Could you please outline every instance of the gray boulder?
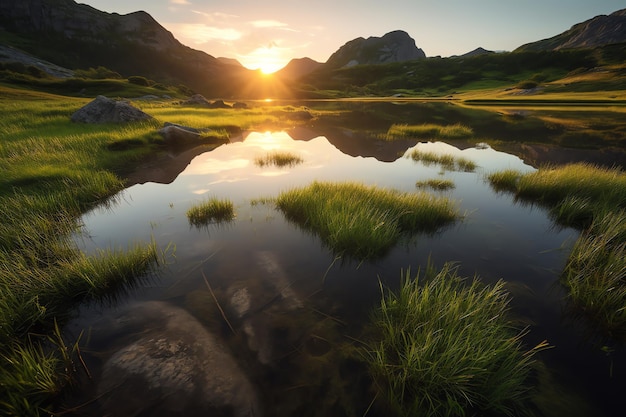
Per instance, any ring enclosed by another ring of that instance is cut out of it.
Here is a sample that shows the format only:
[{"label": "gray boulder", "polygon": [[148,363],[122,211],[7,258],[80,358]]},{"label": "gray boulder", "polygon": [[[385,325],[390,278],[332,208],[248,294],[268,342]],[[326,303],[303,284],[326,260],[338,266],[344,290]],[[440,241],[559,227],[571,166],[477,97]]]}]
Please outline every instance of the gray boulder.
[{"label": "gray boulder", "polygon": [[188,99],[182,102],[181,104],[185,105],[196,106],[204,106],[208,107],[211,104],[203,95],[199,94],[195,94]]},{"label": "gray boulder", "polygon": [[210,135],[211,129],[199,129],[172,123],[166,122],[163,127],[157,132],[163,137],[165,144],[172,146],[180,146],[194,144],[221,144],[227,142],[223,139]]},{"label": "gray boulder", "polygon": [[260,416],[260,404],[255,390],[239,365],[217,336],[211,333],[191,315],[186,311],[163,302],[146,302],[137,305],[113,318],[105,332],[132,332],[139,329],[134,339],[113,354],[104,364],[98,387],[98,394],[101,399],[103,415],[142,415],[161,416],[206,415],[231,415],[237,417]]},{"label": "gray boulder", "polygon": [[71,118],[72,122],[81,123],[89,123],[93,124],[100,123],[124,123],[128,122],[149,120],[154,119],[150,115],[133,106],[128,101],[118,101],[102,96],[97,96],[95,99],[72,114]]}]

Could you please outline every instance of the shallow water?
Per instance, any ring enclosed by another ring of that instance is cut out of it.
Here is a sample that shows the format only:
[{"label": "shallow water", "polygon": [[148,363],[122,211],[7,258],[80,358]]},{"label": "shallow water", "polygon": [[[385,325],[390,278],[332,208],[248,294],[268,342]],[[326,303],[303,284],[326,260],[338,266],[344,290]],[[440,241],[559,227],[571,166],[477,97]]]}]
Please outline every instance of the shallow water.
[{"label": "shallow water", "polygon": [[[354,344],[371,310],[380,298],[380,284],[396,289],[403,271],[410,269],[413,276],[431,260],[437,267],[448,261],[457,262],[461,276],[477,275],[488,284],[503,278],[513,297],[511,315],[530,331],[524,340],[529,347],[545,339],[555,347],[538,355],[545,368],[537,377],[539,390],[533,405],[545,416],[614,415],[621,405],[619,391],[626,381],[623,351],[607,353],[589,341],[586,328],[567,313],[558,277],[578,232],[556,227],[542,208],[516,203],[510,195],[493,192],[483,175],[508,168],[529,172],[535,169],[517,156],[465,141],[460,145],[412,140],[388,143],[354,129],[315,128],[268,132],[247,132],[237,141],[197,155],[170,184],[147,182],[128,187],[108,207],[95,209],[83,216],[84,232],[76,241],[88,254],[99,248],[116,248],[154,239],[161,248],[176,247],[166,267],[139,288],[110,306],[86,305],[68,328],[76,333],[85,328],[83,355],[92,375],[77,393],[74,404],[90,402],[80,410],[85,415],[132,413],[136,415],[189,415],[203,410],[196,391],[179,392],[170,387],[189,386],[189,379],[165,374],[167,367],[185,367],[170,357],[193,349],[160,346],[154,363],[141,363],[142,368],[163,366],[164,372],[153,376],[161,382],[158,388],[148,389],[130,380],[129,386],[111,384],[112,363],[128,375],[139,372],[120,359],[120,352],[144,352],[148,343],[168,340],[169,324],[183,312],[213,335],[255,392],[242,401],[267,415],[335,415],[349,411],[362,416],[372,399],[359,364],[344,363],[339,352]],[[317,181],[353,181],[411,192],[416,190],[415,182],[434,178],[451,179],[456,188],[440,193],[456,201],[464,219],[431,235],[418,235],[403,241],[378,260],[363,262],[338,257],[317,238],[288,222],[271,204],[251,203],[256,199],[275,196],[283,190]],[[188,208],[210,195],[234,202],[236,215],[235,221],[198,228],[190,226],[185,214]],[[476,172],[455,172],[411,160],[407,153],[415,149],[466,157],[478,163]],[[258,167],[253,160],[272,150],[291,151],[305,161],[292,167]],[[235,414],[248,415],[249,408],[235,408]],[[120,392],[132,392],[132,401]],[[172,394],[181,400],[171,404]]]}]

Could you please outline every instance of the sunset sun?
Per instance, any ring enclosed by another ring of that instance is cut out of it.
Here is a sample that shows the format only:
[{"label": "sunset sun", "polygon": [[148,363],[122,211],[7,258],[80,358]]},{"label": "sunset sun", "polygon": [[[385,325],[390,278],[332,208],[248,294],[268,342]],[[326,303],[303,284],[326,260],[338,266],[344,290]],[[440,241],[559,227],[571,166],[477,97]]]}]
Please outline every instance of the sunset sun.
[{"label": "sunset sun", "polygon": [[250,69],[259,70],[264,74],[270,74],[275,72],[285,66],[286,62],[286,58],[284,57],[281,49],[272,44],[257,48],[244,58],[242,58],[242,63]]}]

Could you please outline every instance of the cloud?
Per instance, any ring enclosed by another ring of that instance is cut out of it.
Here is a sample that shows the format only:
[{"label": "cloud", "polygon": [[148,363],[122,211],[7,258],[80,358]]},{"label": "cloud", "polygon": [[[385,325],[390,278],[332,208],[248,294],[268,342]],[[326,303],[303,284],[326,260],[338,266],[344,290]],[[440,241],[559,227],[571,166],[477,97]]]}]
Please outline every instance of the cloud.
[{"label": "cloud", "polygon": [[170,3],[176,5],[190,5],[191,3],[189,1],[185,0],[170,0]]},{"label": "cloud", "polygon": [[225,28],[215,27],[199,23],[195,23],[193,24],[172,24],[172,29],[182,37],[190,40],[196,44],[201,44],[213,41],[234,41],[238,40],[242,37],[242,33],[235,29],[231,28]]}]

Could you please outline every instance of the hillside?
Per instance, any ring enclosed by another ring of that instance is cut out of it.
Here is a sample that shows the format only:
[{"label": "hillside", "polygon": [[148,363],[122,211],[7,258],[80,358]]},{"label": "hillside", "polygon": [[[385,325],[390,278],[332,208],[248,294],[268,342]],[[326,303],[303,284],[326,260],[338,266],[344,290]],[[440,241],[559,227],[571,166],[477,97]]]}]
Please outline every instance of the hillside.
[{"label": "hillside", "polygon": [[104,66],[125,76],[141,75],[158,81],[175,85],[184,84],[194,90],[210,96],[224,96],[237,95],[237,86],[250,83],[245,81],[255,73],[244,68],[225,63],[206,53],[192,49],[182,44],[146,12],[140,11],[124,15],[103,12],[71,0],[0,0],[0,41],[60,66],[71,69],[87,68]]},{"label": "hillside", "polygon": [[516,49],[516,52],[531,51],[541,51],[580,48],[592,48],[612,44],[626,42],[626,9],[622,9],[609,15],[600,15],[581,23],[576,24],[566,31],[553,37],[535,42],[523,45]]}]

